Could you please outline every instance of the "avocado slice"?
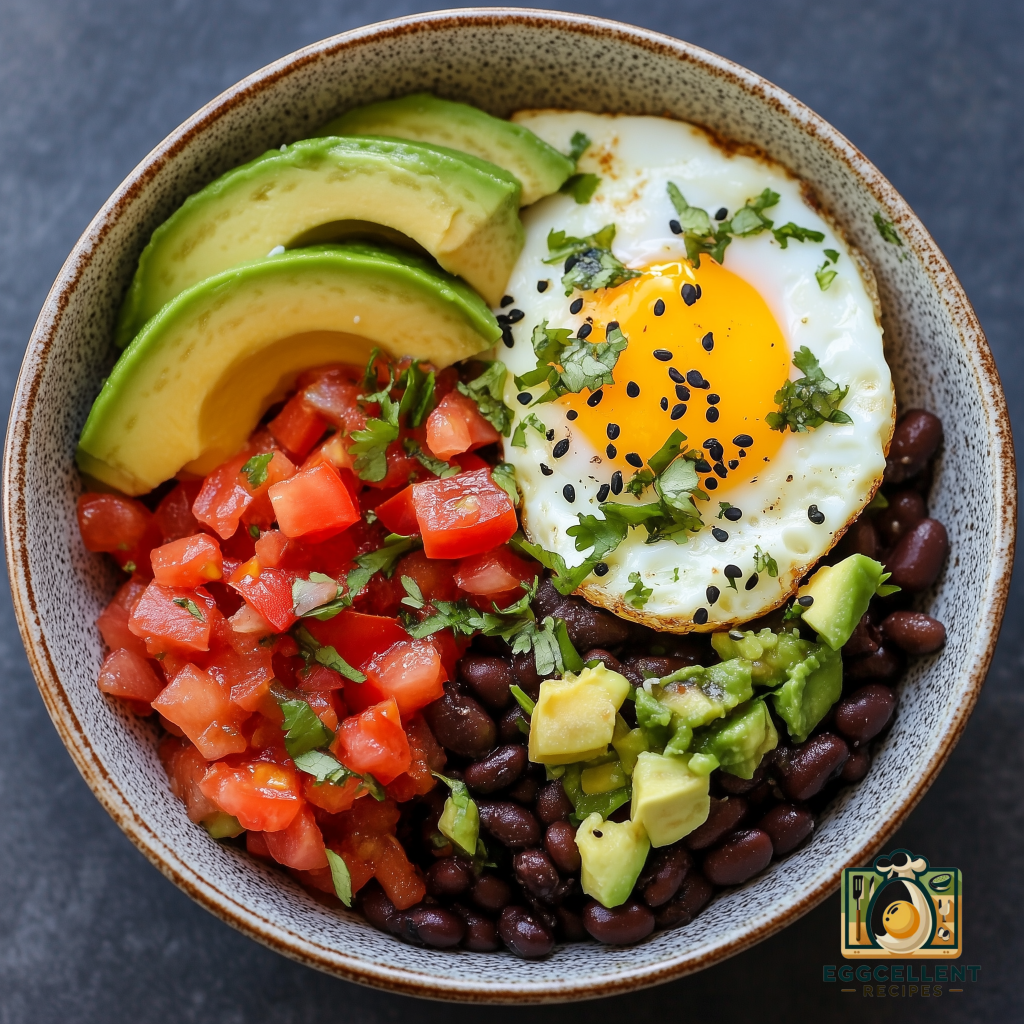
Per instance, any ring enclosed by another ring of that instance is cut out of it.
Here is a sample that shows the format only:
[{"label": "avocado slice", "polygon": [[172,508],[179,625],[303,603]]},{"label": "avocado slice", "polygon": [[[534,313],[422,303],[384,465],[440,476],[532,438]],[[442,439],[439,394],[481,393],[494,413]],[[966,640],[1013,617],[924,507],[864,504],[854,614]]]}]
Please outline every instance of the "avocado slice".
[{"label": "avocado slice", "polygon": [[589,815],[581,824],[576,834],[576,843],[582,859],[581,884],[583,891],[608,908],[619,906],[629,897],[644,866],[651,844],[642,823],[630,820],[620,823],[604,819],[596,812]]},{"label": "avocado slice", "polygon": [[[492,305],[498,304],[523,244],[523,229],[518,216],[520,185],[513,175],[471,155],[424,144],[391,139],[357,138],[322,138],[299,141],[228,172],[191,197],[155,231],[143,252],[120,314],[116,340],[122,348],[161,307],[190,286],[234,266],[266,256],[278,246],[292,247],[298,242],[340,240],[348,221],[376,224],[410,237],[452,274],[464,277]],[[326,224],[338,232],[328,239],[309,235]]]},{"label": "avocado slice", "polygon": [[300,371],[330,362],[364,363],[375,344],[395,358],[409,354],[442,367],[487,348],[500,337],[500,328],[478,294],[422,259],[360,245],[302,249],[259,260],[216,275],[183,292],[151,319],[116,363],[93,406],[80,438],[77,460],[82,471],[128,494],[143,494],[184,468],[203,475],[240,450],[266,408],[283,397]]},{"label": "avocado slice", "polygon": [[473,106],[441,99],[427,93],[418,93],[353,109],[324,126],[317,134],[323,136],[373,135],[394,137],[434,144],[465,152],[497,165],[512,173],[522,184],[521,205],[528,205],[556,191],[575,170],[575,163],[524,127],[492,116]]},{"label": "avocado slice", "polygon": [[[764,754],[776,748],[778,741],[778,735],[763,698],[758,698],[738,707],[724,719],[718,721],[694,737],[693,747],[696,755],[700,755],[706,767],[709,760],[713,766],[719,765],[723,770],[740,778],[751,779]],[[690,765],[696,771],[696,766]]]},{"label": "avocado slice", "polygon": [[771,697],[776,711],[786,723],[790,737],[794,743],[802,743],[841,695],[843,674],[841,654],[825,644],[814,644],[814,651],[803,660],[790,668],[788,680]]},{"label": "avocado slice", "polygon": [[798,602],[810,598],[810,606],[803,611],[802,619],[834,650],[838,651],[849,640],[875,593],[887,594],[899,589],[884,583],[890,577],[882,564],[862,554],[854,554],[832,566],[821,567],[798,593]]},{"label": "avocado slice", "polygon": [[701,825],[707,818],[710,810],[709,779],[708,774],[696,774],[689,769],[687,757],[672,757],[646,751],[639,754],[632,776],[633,791],[632,795],[631,818],[644,826],[653,847],[657,848],[675,843]]}]

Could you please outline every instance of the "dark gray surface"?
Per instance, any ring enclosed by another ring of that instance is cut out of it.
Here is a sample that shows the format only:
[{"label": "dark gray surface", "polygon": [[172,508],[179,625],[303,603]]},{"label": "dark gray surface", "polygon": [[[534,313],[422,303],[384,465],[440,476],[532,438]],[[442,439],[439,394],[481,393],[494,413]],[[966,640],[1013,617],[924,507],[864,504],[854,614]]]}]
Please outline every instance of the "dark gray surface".
[{"label": "dark gray surface", "polygon": [[[291,963],[232,931],[188,900],[138,854],[94,799],[63,749],[36,693],[5,592],[0,599],[0,1022],[292,1022],[335,1019],[382,1022],[414,1015],[433,1021],[470,1021],[480,1011],[404,999],[348,985]],[[661,0],[643,5],[572,3],[570,9],[625,19],[695,42],[750,67],[795,94],[839,128],[877,164],[914,207],[950,259],[980,315],[1000,368],[1014,417],[1024,412],[1024,368],[1017,351],[1024,314],[1024,4],[1009,2]],[[0,396],[7,405],[34,318],[62,261],[95,211],[131,167],[172,128],[227,85],[294,48],[361,24],[430,8],[430,4],[260,0],[173,0],[169,2],[0,0]],[[1024,820],[1020,790],[1024,701],[1019,681],[1024,653],[1024,601],[1016,585],[991,676],[963,739],[937,783],[898,836],[898,841],[966,874],[966,963],[981,965],[979,980],[960,995],[869,1003],[821,982],[821,964],[838,962],[838,902],[835,897],[772,940],[707,972],[649,992],[610,1001],[601,1011],[649,1019],[686,1016],[772,1020],[817,1010],[831,1019],[1013,1020],[1024,1008],[1019,978]],[[571,1007],[530,1010],[544,1022],[570,1019]],[[491,1019],[508,1021],[515,1010],[495,1009]]]}]

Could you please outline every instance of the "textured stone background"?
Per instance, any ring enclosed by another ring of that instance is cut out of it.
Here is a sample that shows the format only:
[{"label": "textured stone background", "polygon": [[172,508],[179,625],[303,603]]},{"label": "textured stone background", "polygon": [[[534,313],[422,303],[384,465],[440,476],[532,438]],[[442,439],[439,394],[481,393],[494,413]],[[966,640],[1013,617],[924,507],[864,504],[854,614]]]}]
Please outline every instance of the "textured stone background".
[{"label": "textured stone background", "polygon": [[[281,1024],[335,1019],[380,1024],[416,1014],[432,1023],[468,1024],[480,1011],[412,1001],[348,985],[289,962],[239,935],[194,905],[151,867],[114,826],[78,776],[50,724],[31,679],[5,591],[0,602],[0,1022],[197,1022]],[[686,39],[746,65],[792,92],[837,126],[878,165],[914,207],[958,271],[993,346],[1015,418],[1024,411],[1024,364],[1017,354],[1024,306],[1024,6],[1013,0],[976,2],[881,0],[652,0],[638,9],[596,0],[565,8],[623,19]],[[250,0],[92,0],[0,0],[0,404],[7,405],[35,315],[65,256],[92,215],[119,181],[166,133],[219,91],[263,64],[319,38],[387,17],[431,9],[431,3]],[[1024,1011],[1019,975],[1024,825],[1019,787],[1024,770],[1024,702],[1018,681],[1024,654],[1024,599],[1017,584],[986,689],[958,750],[896,840],[942,864],[958,864],[966,874],[965,963],[980,965],[979,980],[960,995],[869,1004],[821,981],[823,963],[838,963],[838,898],[831,900],[775,938],[707,972],[658,989],[609,1001],[601,1013],[653,1019],[683,1014],[779,1020],[815,1013],[831,1019],[1010,1021]],[[528,1011],[544,1024],[570,1019],[573,1008],[547,1007]],[[496,1022],[510,1021],[514,1008],[485,1011]]]}]

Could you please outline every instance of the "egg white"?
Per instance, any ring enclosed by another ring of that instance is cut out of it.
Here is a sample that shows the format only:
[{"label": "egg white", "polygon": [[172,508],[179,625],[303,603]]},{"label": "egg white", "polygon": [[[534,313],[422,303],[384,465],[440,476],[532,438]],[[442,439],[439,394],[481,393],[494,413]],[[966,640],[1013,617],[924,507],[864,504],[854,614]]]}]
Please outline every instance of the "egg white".
[{"label": "egg white", "polygon": [[[512,379],[537,365],[530,340],[533,327],[545,319],[551,326],[578,329],[584,318],[571,313],[561,282],[562,267],[546,265],[548,232],[553,229],[582,237],[615,223],[614,254],[632,269],[686,258],[683,243],[668,227],[675,214],[666,190],[668,180],[677,183],[691,206],[734,212],[768,186],[782,197],[766,214],[778,225],[790,221],[825,233],[823,243],[790,242],[784,251],[769,232],[731,241],[723,265],[752,285],[765,300],[793,353],[803,344],[816,356],[825,375],[850,390],[841,407],[854,421],[848,425],[827,424],[806,433],[786,433],[780,450],[767,467],[744,463],[752,477],[727,495],[745,513],[738,523],[719,522],[717,499],[697,503],[707,526],[680,544],[667,541],[647,545],[642,527],[605,558],[608,575],[588,578],[577,593],[625,617],[674,632],[720,629],[755,618],[784,602],[812,565],[830,549],[874,494],[880,481],[894,421],[894,396],[872,292],[858,271],[858,255],[804,197],[801,183],[776,163],[726,151],[701,129],[669,119],[553,111],[524,111],[512,118],[564,152],[574,132],[583,131],[593,142],[580,161],[580,170],[602,176],[591,203],[579,205],[568,195],[555,194],[524,211],[526,242],[506,290],[526,316],[511,329],[515,344],[498,352],[510,370],[505,398],[518,420],[532,411],[555,433],[550,442],[528,428],[526,449],[504,442],[505,458],[514,465],[524,498],[523,526],[530,539],[577,566],[585,557],[566,533],[581,512],[597,514],[597,490],[611,475],[603,455],[568,421],[557,403],[523,408]],[[838,275],[825,292],[814,277],[827,247],[839,251]],[[753,589],[743,588],[753,570],[757,545],[778,563],[777,578],[761,572]],[[624,601],[634,571],[653,592],[641,610]],[[722,573],[726,564],[739,565],[744,575],[733,590]],[[555,460],[551,448],[565,436],[572,441],[568,455]],[[812,503],[824,514],[824,523],[815,526],[807,515]],[[705,595],[708,585],[719,587],[721,597],[712,606]],[[714,540],[711,526],[728,528],[728,542]],[[708,623],[696,626],[693,614],[706,607]],[[565,483],[576,488],[573,504],[562,497]],[[551,282],[542,294],[536,284]]]}]

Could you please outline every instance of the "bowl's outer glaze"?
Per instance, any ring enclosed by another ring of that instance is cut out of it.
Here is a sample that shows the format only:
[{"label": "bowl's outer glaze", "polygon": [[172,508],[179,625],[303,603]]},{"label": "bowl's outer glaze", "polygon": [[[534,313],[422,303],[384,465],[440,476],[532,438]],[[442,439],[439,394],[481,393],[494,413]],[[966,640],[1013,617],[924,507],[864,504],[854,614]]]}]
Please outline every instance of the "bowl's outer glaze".
[{"label": "bowl's outer glaze", "polygon": [[[114,819],[149,859],[186,892],[229,923],[286,955],[351,980],[422,996],[479,1001],[551,1001],[621,992],[693,972],[756,943],[813,907],[834,889],[841,867],[863,863],[884,844],[929,786],[953,747],[978,696],[995,645],[1012,566],[1016,500],[1012,442],[1004,399],[988,346],[966,296],[937,246],[893,187],[850,143],[798,101],[749,71],[687,43],[624,25],[580,16],[507,9],[436,13],[384,23],[328,39],[272,64],[224,93],[176,130],[133,171],[92,221],[61,270],[32,333],[14,400],[5,450],[5,524],[8,562],[19,625],[44,701],[78,768]],[[189,195],[225,170],[308,133],[351,106],[422,89],[477,104],[502,117],[519,108],[545,106],[680,117],[708,127],[726,138],[760,147],[804,179],[876,270],[888,352],[900,402],[938,410],[948,428],[930,505],[951,533],[952,556],[941,580],[922,600],[948,627],[946,650],[915,663],[902,686],[898,717],[864,783],[845,792],[826,814],[810,844],[739,890],[720,897],[688,927],[655,935],[633,948],[567,945],[539,963],[493,954],[417,950],[374,930],[355,914],[324,909],[286,876],[208,838],[171,794],[156,753],[154,725],[124,713],[95,688],[103,648],[92,622],[113,591],[116,576],[103,558],[84,551],[76,525],[74,504],[81,487],[73,462],[76,437],[114,355],[111,330],[134,264],[151,231]],[[904,245],[885,244],[871,220],[876,210],[895,223]]]}]

